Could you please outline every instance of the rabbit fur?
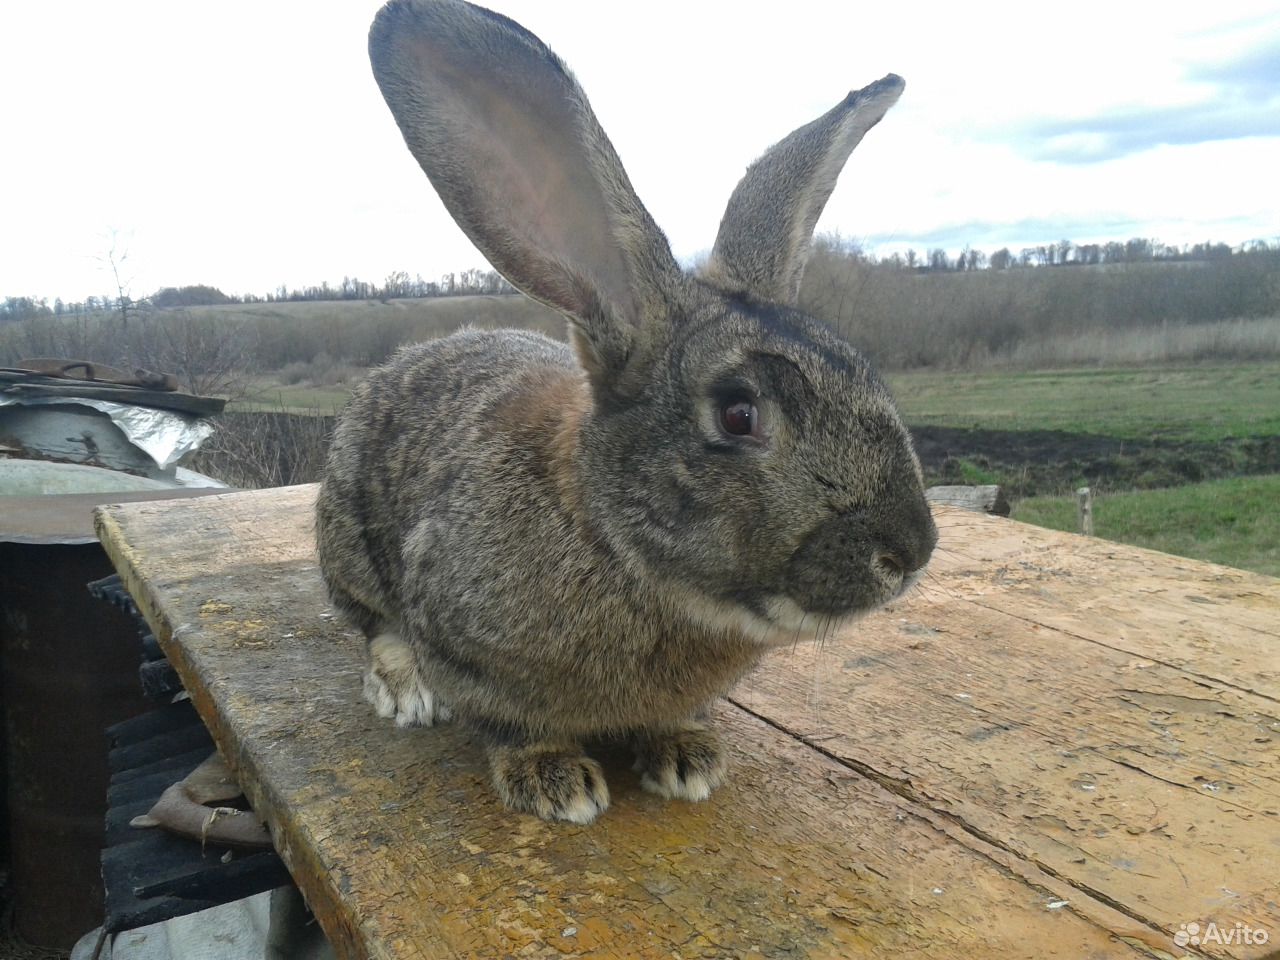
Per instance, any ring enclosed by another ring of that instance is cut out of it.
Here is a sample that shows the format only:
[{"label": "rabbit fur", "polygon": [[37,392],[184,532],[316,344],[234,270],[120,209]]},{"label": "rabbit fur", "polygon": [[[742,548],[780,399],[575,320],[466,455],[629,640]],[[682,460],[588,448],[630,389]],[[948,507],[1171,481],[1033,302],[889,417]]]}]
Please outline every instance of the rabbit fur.
[{"label": "rabbit fur", "polygon": [[378,713],[406,726],[456,718],[483,738],[496,791],[510,808],[548,818],[588,823],[609,805],[606,778],[583,744],[603,737],[630,739],[644,787],[669,797],[701,801],[725,778],[726,760],[707,719],[708,707],[775,646],[813,637],[898,595],[922,570],[937,539],[912,445],[889,394],[863,358],[832,331],[793,307],[814,225],[851,150],[900,95],[904,83],[893,74],[848,96],[829,112],[791,134],[751,165],[731,198],[709,261],[693,276],[679,268],[567,67],[531,33],[503,16],[457,0],[393,0],[378,13],[369,36],[374,74],[409,147],[462,229],[507,280],[567,317],[570,345],[529,332],[469,330],[403,349],[359,386],[338,422],[319,493],[316,530],[321,568],[335,607],[370,640],[365,692]]}]

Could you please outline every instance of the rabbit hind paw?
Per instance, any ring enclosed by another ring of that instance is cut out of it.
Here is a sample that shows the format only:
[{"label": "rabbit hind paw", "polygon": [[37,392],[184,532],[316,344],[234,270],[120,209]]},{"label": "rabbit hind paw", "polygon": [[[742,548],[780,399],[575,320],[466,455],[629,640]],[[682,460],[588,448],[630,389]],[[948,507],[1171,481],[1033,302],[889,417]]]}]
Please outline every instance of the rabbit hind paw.
[{"label": "rabbit hind paw", "polygon": [[646,733],[637,739],[635,769],[641,773],[641,787],[662,797],[697,801],[704,800],[725,780],[727,765],[723,751],[715,734],[703,724],[691,723],[678,730]]},{"label": "rabbit hind paw", "polygon": [[576,748],[547,744],[522,746],[491,747],[489,753],[490,767],[494,785],[499,796],[510,809],[538,816],[545,820],[558,820],[588,825],[609,806],[609,791],[600,765]]}]

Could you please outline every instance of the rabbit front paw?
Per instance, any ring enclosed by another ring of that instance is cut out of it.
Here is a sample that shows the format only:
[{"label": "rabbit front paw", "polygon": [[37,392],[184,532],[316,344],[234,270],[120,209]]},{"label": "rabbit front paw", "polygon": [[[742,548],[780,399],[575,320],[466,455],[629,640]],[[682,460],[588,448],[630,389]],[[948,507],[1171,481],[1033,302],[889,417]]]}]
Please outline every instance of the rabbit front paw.
[{"label": "rabbit front paw", "polygon": [[641,773],[641,785],[644,789],[664,797],[698,801],[704,800],[725,780],[727,764],[717,736],[704,725],[693,722],[675,730],[647,732],[638,736],[635,743],[636,757],[635,769]]},{"label": "rabbit front paw", "polygon": [[370,664],[365,674],[363,687],[365,698],[373,705],[378,716],[395,720],[397,727],[428,726],[450,719],[450,711],[422,681],[412,650],[396,633],[383,633],[373,638],[369,645]]},{"label": "rabbit front paw", "polygon": [[489,754],[493,782],[499,796],[510,809],[533,814],[545,820],[561,820],[582,824],[590,823],[609,806],[609,791],[600,765],[571,746],[536,744],[521,746],[490,747]]}]

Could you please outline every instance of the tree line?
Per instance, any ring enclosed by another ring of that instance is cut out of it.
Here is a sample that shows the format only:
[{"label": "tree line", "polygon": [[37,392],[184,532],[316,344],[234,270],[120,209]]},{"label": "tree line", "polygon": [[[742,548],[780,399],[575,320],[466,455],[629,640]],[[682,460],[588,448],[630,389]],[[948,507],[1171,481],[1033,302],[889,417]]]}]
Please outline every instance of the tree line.
[{"label": "tree line", "polygon": [[165,287],[148,296],[135,299],[122,290],[116,294],[88,297],[82,301],[66,301],[56,297],[51,303],[46,297],[6,296],[0,300],[0,322],[50,317],[77,316],[106,312],[116,313],[126,317],[130,311],[149,307],[161,309],[216,305],[314,301],[377,300],[384,302],[394,299],[513,294],[518,291],[494,270],[469,269],[445,274],[438,280],[429,281],[402,271],[393,272],[381,284],[346,276],[337,286],[326,282],[300,288],[289,288],[285,284],[264,295],[231,295],[209,285],[190,285],[179,287]]},{"label": "tree line", "polygon": [[1017,251],[1003,247],[989,254],[967,246],[954,258],[943,248],[929,249],[922,255],[913,249],[879,258],[864,251],[856,242],[845,241],[838,234],[819,239],[828,247],[836,247],[848,256],[889,267],[924,272],[961,272],[988,269],[999,271],[1029,267],[1090,266],[1162,262],[1202,263],[1280,251],[1280,241],[1255,240],[1235,248],[1220,242],[1206,242],[1176,246],[1147,238],[1133,238],[1127,241],[1077,244],[1065,239],[1055,243],[1024,247]]},{"label": "tree line", "polygon": [[[973,273],[989,274],[1048,268],[1107,267],[1142,264],[1220,265],[1273,260],[1280,254],[1280,241],[1255,240],[1235,248],[1219,241],[1173,246],[1146,237],[1120,242],[1077,244],[1067,240],[1013,250],[1005,246],[989,254],[967,246],[954,257],[942,248],[928,249],[922,254],[913,249],[880,257],[837,235],[827,235],[816,240],[814,261],[840,261],[847,275],[849,265],[916,274]],[[347,301],[513,294],[517,291],[494,270],[471,269],[447,273],[435,281],[397,270],[380,283],[345,277],[336,286],[327,282],[300,288],[282,286],[264,295],[231,295],[209,285],[167,286],[146,297],[133,299],[126,289],[81,301],[10,295],[0,299],[0,322],[113,312],[127,320],[130,311],[141,308],[173,308],[214,305],[312,301]]]},{"label": "tree line", "polygon": [[970,367],[1017,356],[1035,342],[1112,337],[1123,331],[1280,317],[1280,243],[1257,243],[1233,250],[1217,243],[1174,249],[1145,240],[1101,246],[1096,264],[1090,246],[1056,245],[1051,256],[1049,248],[1030,248],[1006,259],[1004,250],[985,258],[967,252],[953,262],[940,250],[922,259],[908,255],[876,258],[836,236],[817,238],[802,283],[801,306],[839,329],[855,346],[886,367],[905,369],[936,365]]}]

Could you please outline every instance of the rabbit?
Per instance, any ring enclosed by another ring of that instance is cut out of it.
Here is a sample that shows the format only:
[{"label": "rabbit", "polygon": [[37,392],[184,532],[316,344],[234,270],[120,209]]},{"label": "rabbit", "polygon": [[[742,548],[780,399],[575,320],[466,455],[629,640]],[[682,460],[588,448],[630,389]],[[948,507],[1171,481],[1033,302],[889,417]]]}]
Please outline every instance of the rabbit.
[{"label": "rabbit", "polygon": [[409,147],[458,224],[503,277],[567,318],[568,344],[524,331],[467,329],[401,350],[357,388],[337,423],[317,500],[317,554],[334,608],[369,639],[364,692],[378,714],[406,726],[456,719],[484,743],[493,787],[508,808],[548,819],[588,824],[609,806],[609,786],[584,745],[611,738],[632,745],[642,787],[668,798],[702,801],[726,778],[726,756],[710,723],[710,708],[772,648],[818,637],[903,593],[920,575],[937,540],[913,445],[886,387],[850,344],[794,306],[814,225],[851,150],[899,97],[905,84],[893,74],[849,94],[830,111],[786,137],[749,167],[730,200],[708,261],[687,274],[641,202],[573,75],[537,37],[504,16],[458,0],[390,0],[372,22],[369,43],[374,75]]}]

